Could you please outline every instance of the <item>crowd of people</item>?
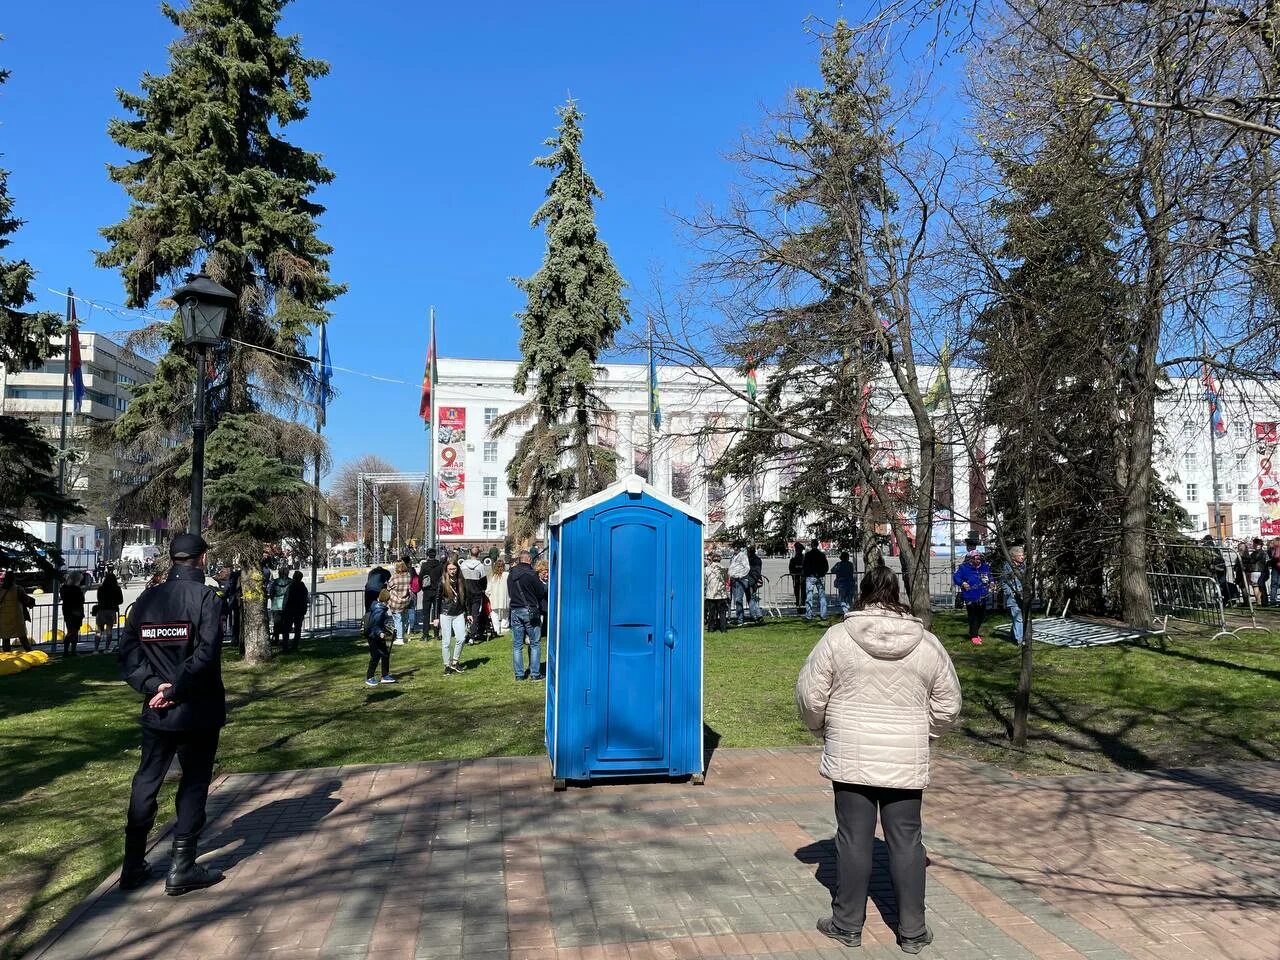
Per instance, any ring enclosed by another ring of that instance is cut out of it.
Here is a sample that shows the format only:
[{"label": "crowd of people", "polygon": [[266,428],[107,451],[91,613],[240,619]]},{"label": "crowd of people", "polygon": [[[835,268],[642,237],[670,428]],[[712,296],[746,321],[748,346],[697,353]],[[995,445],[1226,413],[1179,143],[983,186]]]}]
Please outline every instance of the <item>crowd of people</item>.
[{"label": "crowd of people", "polygon": [[444,676],[461,673],[465,668],[461,659],[463,647],[499,637],[511,629],[515,680],[542,680],[541,640],[546,626],[549,565],[533,549],[520,551],[509,568],[503,556],[482,556],[480,548],[441,550],[431,547],[415,569],[412,559],[404,555],[391,569],[378,565],[370,569],[364,588],[366,614],[361,628],[370,653],[365,682],[368,686],[397,682],[390,668],[391,647],[415,641],[440,643]]}]

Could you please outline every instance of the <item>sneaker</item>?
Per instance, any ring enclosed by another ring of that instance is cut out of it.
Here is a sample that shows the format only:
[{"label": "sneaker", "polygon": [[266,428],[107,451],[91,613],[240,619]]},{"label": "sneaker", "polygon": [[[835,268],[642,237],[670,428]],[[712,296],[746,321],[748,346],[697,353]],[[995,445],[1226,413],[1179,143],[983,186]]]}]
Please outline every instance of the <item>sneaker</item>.
[{"label": "sneaker", "polygon": [[453,661],[447,666],[447,671],[455,674],[459,674],[464,671],[457,661]]},{"label": "sneaker", "polygon": [[399,638],[394,641],[393,645],[404,645],[405,643],[404,639]]},{"label": "sneaker", "polygon": [[903,952],[914,955],[919,954],[924,948],[933,942],[933,934],[927,926],[923,934],[914,938],[903,938],[898,934],[897,942]]},{"label": "sneaker", "polygon": [[535,682],[544,680],[544,675],[537,675],[536,676],[532,676],[528,679]]},{"label": "sneaker", "polygon": [[974,636],[970,638],[973,645],[983,645],[983,639],[979,636]]},{"label": "sneaker", "polygon": [[370,677],[364,681],[365,685],[371,687],[378,686],[380,682],[378,678],[374,677]]},{"label": "sneaker", "polygon": [[391,675],[385,675],[381,678],[380,683],[385,684],[393,684],[397,682],[396,678]]},{"label": "sneaker", "polygon": [[826,936],[839,942],[848,947],[859,947],[861,943],[861,932],[845,930],[836,924],[833,918],[823,918],[817,921],[817,930]]}]

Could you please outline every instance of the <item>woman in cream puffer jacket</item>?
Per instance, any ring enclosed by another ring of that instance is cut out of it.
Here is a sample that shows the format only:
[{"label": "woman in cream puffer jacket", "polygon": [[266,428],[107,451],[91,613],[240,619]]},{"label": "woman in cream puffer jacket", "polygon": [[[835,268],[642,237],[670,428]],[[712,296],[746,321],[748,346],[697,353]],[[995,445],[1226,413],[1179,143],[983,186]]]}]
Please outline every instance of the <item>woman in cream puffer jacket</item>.
[{"label": "woman in cream puffer jacket", "polygon": [[962,697],[954,668],[943,645],[899,601],[897,576],[881,566],[864,575],[856,609],[824,634],[801,670],[796,690],[797,705],[805,725],[825,742],[819,772],[833,782],[837,821],[837,883],[832,917],[818,921],[819,931],[847,945],[858,945],[865,914],[877,812],[883,827],[899,909],[898,943],[906,953],[917,953],[933,939],[924,922],[924,858],[920,819],[922,791],[929,781],[929,742],[957,721]]}]

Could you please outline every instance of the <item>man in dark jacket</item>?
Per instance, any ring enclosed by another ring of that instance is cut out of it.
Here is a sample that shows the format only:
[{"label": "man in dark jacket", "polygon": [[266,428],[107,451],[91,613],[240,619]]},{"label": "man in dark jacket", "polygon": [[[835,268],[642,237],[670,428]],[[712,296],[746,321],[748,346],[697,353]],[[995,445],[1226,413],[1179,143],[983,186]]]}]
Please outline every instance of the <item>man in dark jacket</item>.
[{"label": "man in dark jacket", "polygon": [[[437,558],[437,549],[432,547],[427,549],[426,556],[419,568],[419,578],[422,609],[423,639],[426,640],[432,624],[439,616],[439,599],[440,583],[445,564]],[[439,630],[437,625],[436,632],[438,638]]]},{"label": "man in dark jacket", "polygon": [[198,836],[205,823],[205,807],[221,727],[226,723],[225,695],[220,668],[221,640],[221,601],[216,590],[204,584],[207,546],[198,533],[176,535],[169,546],[173,564],[166,581],[145,591],[133,604],[122,634],[118,656],[124,679],[143,697],[141,762],[133,781],[127,821],[121,887],[133,890],[151,878],[151,870],[144,858],[147,838],[157,811],[156,797],[175,754],[180,758],[181,776],[176,798],[177,821],[174,831],[172,865],[166,879],[166,894],[179,895],[220,882],[222,874],[196,864]]},{"label": "man in dark jacket", "polygon": [[804,559],[804,549],[802,543],[798,541],[794,544],[794,554],[790,557],[788,565],[788,572],[791,577],[793,588],[797,616],[803,612],[805,592],[805,584],[803,571]]},{"label": "man in dark jacket", "polygon": [[391,574],[389,570],[381,566],[377,565],[370,570],[364,588],[364,606],[366,613],[370,610],[378,595],[390,580]]},{"label": "man in dark jacket", "polygon": [[299,647],[309,599],[309,591],[303,582],[303,574],[301,570],[295,570],[290,581],[285,590],[284,601],[281,613],[284,626],[282,637],[282,652],[296,651]]},{"label": "man in dark jacket", "polygon": [[829,569],[827,557],[820,548],[818,539],[812,539],[809,550],[803,556],[802,568],[806,589],[805,620],[811,620],[816,615],[824,621],[827,617],[827,599],[825,587],[825,579]]},{"label": "man in dark jacket", "polygon": [[530,648],[529,679],[536,681],[541,680],[541,617],[546,603],[547,589],[531,565],[531,556],[529,550],[522,550],[508,577],[508,590],[513,647],[513,668],[516,681],[525,679],[524,646],[527,637]]}]

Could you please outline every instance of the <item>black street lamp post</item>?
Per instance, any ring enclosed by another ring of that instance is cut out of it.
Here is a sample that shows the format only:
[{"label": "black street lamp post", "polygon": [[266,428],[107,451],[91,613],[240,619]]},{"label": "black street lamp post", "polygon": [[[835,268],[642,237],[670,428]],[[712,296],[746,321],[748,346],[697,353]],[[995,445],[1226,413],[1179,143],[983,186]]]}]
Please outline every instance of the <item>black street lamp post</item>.
[{"label": "black street lamp post", "polygon": [[227,314],[236,297],[232,292],[214,281],[202,271],[188,277],[187,282],[173,292],[173,298],[179,305],[182,319],[185,345],[195,348],[197,368],[193,428],[191,499],[188,532],[200,534],[202,526],[204,454],[206,426],[205,421],[205,400],[207,373],[206,361],[207,349],[220,343]]}]

